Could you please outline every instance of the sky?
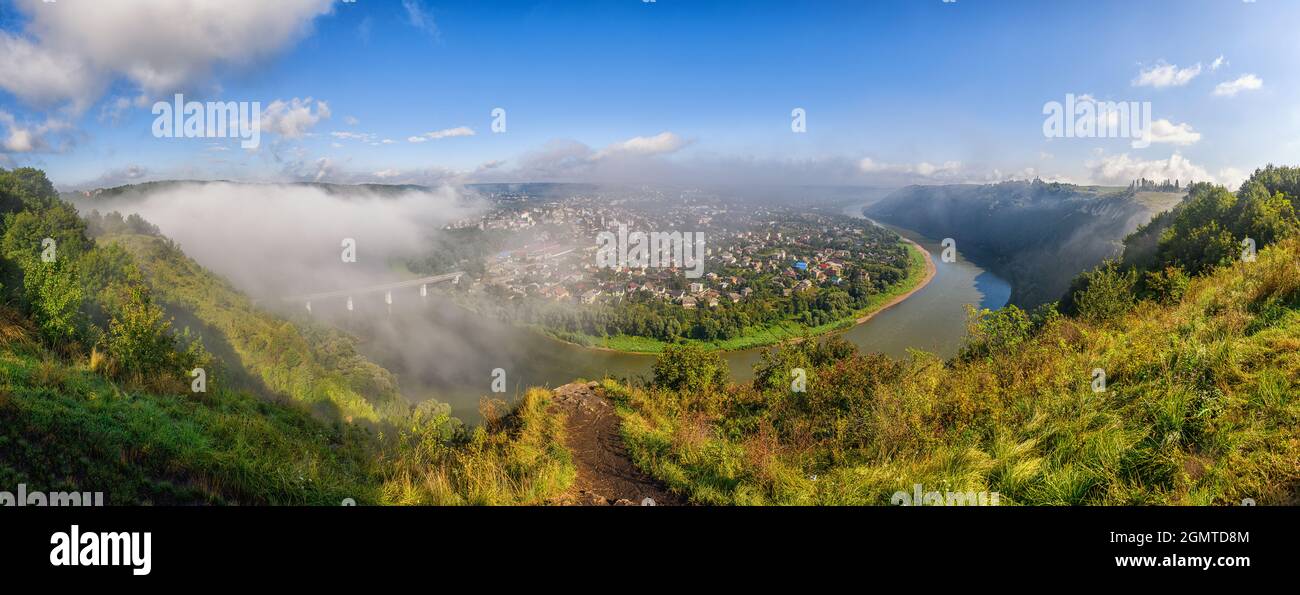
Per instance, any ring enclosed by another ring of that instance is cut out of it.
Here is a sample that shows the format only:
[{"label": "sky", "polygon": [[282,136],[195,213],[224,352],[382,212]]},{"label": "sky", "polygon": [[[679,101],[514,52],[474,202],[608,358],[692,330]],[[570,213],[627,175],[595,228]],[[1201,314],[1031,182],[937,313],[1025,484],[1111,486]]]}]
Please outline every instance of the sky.
[{"label": "sky", "polygon": [[[896,185],[989,182],[1033,178],[1123,186],[1136,177],[1209,180],[1234,186],[1264,163],[1300,164],[1300,1],[1182,0],[1062,2],[1003,0],[753,1],[663,0],[475,1],[395,0],[0,0],[0,167],[39,166],[62,188],[87,188],[162,179],[411,183],[422,184],[516,181],[578,181],[603,183]],[[237,138],[180,138],[155,135],[155,102],[171,102],[178,92],[188,101],[259,102],[261,111],[259,143],[246,149]],[[1044,130],[1046,103],[1067,101],[1067,95],[1100,101],[1150,102],[1149,147],[1125,138],[1050,137]]]}]

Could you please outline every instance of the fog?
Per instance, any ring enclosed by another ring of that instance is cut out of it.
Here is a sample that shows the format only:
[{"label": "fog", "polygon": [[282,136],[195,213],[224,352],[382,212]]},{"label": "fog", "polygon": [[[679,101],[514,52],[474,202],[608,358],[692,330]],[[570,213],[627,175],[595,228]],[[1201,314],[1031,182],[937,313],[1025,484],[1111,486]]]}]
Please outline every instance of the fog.
[{"label": "fog", "polygon": [[1141,203],[1117,193],[1097,195],[1085,188],[1067,188],[1058,191],[1019,181],[991,186],[960,185],[907,187],[872,205],[867,211],[874,217],[936,237],[954,237],[961,251],[1013,284],[1011,302],[1025,309],[1062,298],[1076,275],[1120,254],[1122,239],[1154,214]]},{"label": "fog", "polygon": [[[344,298],[314,300],[310,315],[301,301],[283,302],[281,296],[354,288],[396,281],[411,276],[392,264],[428,251],[445,223],[478,215],[486,204],[451,187],[427,191],[394,189],[378,192],[362,187],[212,183],[187,183],[117,198],[79,201],[79,209],[138,213],[180,244],[188,255],[260,300],[259,304],[297,319],[307,318],[342,329],[358,337],[360,352],[396,374],[403,394],[412,402],[432,399],[449,404],[454,415],[472,423],[478,420],[477,405],[482,397],[512,398],[530,386],[556,386],[579,378],[638,377],[648,374],[654,357],[589,349],[556,341],[532,331],[473,314],[437,294],[446,287],[435,287],[423,298],[417,286],[393,291],[393,304],[386,304],[383,293],[356,294],[351,312]],[[955,345],[964,327],[963,304],[978,299],[970,276],[944,274],[931,295],[955,312],[949,333],[913,321],[935,319],[935,302],[910,300],[919,306],[893,308],[877,320],[889,338],[864,327],[848,334],[863,349],[891,351],[891,346],[920,345],[917,333],[927,334],[924,345],[943,347],[945,337]],[[758,349],[724,354],[735,378],[748,378]],[[357,241],[357,263],[342,263],[340,242],[347,236]],[[506,394],[492,394],[493,369],[505,371]],[[871,202],[884,192],[851,192],[862,203]]]},{"label": "fog", "polygon": [[[400,264],[407,258],[426,252],[445,224],[480,214],[486,203],[451,186],[430,190],[386,190],[379,192],[362,187],[217,183],[181,183],[144,193],[129,193],[116,198],[77,201],[79,210],[139,214],[180,245],[187,255],[258,300],[260,306],[296,318],[308,317],[355,334],[363,354],[397,374],[403,394],[414,402],[432,398],[451,404],[455,413],[473,421],[478,397],[489,392],[491,369],[498,367],[510,370],[511,393],[523,375],[518,373],[527,355],[510,327],[487,322],[435,295],[439,288],[431,288],[429,297],[421,300],[418,287],[393,290],[393,307],[385,305],[383,292],[354,295],[354,311],[347,311],[345,298],[315,300],[310,314],[301,301],[285,302],[280,298],[300,294],[356,288],[398,281],[412,277]],[[356,240],[356,262],[348,264],[341,259],[343,238]],[[554,379],[537,377],[532,380],[548,382]]]},{"label": "fog", "polygon": [[[432,235],[447,223],[477,214],[484,204],[448,186],[428,191],[408,190],[379,193],[364,187],[326,187],[306,185],[211,183],[179,183],[147,194],[128,195],[104,201],[81,201],[79,209],[121,212],[124,216],[135,212],[159,227],[162,233],[177,242],[190,257],[228,279],[252,297],[265,299],[400,281],[402,272],[391,270],[391,264],[419,253]],[[356,262],[343,262],[344,238],[355,240]]]}]

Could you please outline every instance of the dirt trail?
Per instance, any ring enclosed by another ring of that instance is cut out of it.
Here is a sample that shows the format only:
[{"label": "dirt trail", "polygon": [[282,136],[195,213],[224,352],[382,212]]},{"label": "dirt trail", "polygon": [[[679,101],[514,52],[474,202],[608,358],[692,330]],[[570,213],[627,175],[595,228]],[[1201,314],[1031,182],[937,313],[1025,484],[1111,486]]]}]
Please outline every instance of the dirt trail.
[{"label": "dirt trail", "polygon": [[552,500],[551,504],[568,505],[641,505],[645,498],[651,498],[656,505],[682,505],[684,500],[670,492],[655,480],[636,468],[628,456],[619,431],[619,419],[612,403],[605,398],[598,382],[571,383],[552,390],[555,396],[552,408],[567,415],[567,444],[574,458],[577,474],[573,484],[566,493]]}]

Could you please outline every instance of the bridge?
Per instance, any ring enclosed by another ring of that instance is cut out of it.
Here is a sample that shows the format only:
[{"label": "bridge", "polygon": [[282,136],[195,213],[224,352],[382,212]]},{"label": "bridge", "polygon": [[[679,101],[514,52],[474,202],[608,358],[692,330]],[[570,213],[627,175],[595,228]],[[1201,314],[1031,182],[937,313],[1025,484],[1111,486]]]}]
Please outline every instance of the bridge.
[{"label": "bridge", "polygon": [[355,296],[366,294],[383,292],[388,293],[387,299],[391,302],[391,290],[413,287],[421,287],[421,295],[427,295],[427,285],[447,281],[459,282],[459,278],[465,274],[461,271],[385,284],[301,295],[281,297],[283,302],[306,302],[309,310],[311,301]]}]

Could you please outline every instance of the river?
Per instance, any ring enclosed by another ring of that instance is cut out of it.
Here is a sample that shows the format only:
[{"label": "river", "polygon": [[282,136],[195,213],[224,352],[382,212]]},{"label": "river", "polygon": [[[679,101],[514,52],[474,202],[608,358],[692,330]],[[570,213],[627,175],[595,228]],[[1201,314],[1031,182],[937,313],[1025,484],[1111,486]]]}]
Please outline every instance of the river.
[{"label": "river", "polygon": [[[450,404],[453,414],[472,424],[480,418],[476,409],[481,396],[490,396],[494,369],[501,369],[508,390],[496,396],[509,399],[530,386],[559,386],[579,378],[596,379],[606,376],[621,378],[648,376],[655,356],[588,349],[466,312],[431,295],[427,299],[395,297],[390,315],[374,310],[387,307],[378,299],[358,301],[356,317],[370,322],[351,325],[345,317],[338,321],[364,339],[360,351],[396,374],[406,396],[415,401],[431,398]],[[908,230],[887,226],[929,250],[936,266],[936,274],[930,283],[900,303],[879,313],[870,320],[840,333],[865,352],[881,352],[896,357],[906,357],[908,348],[919,349],[947,357],[956,353],[965,331],[966,304],[995,309],[1007,302],[1011,289],[1006,282],[961,257],[954,263],[942,263],[938,241]],[[734,379],[752,378],[752,365],[759,359],[760,349],[724,353]],[[860,205],[845,209],[846,214],[862,217]]]}]

